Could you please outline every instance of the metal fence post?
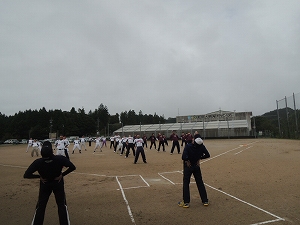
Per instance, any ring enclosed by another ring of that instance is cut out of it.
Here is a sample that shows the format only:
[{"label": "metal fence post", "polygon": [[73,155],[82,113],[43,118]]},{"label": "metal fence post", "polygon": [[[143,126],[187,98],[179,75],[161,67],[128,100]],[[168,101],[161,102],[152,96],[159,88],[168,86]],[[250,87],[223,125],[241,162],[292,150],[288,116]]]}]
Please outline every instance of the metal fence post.
[{"label": "metal fence post", "polygon": [[288,113],[287,99],[285,95],[286,112],[287,122],[287,130],[288,134],[287,132],[288,138],[290,138],[290,133],[289,118],[289,114],[288,116],[289,112]]},{"label": "metal fence post", "polygon": [[299,131],[298,127],[297,116],[297,111],[295,98],[295,94],[293,93],[294,108],[295,116],[296,130],[296,134],[297,132],[296,138],[298,138]]},{"label": "metal fence post", "polygon": [[278,105],[278,101],[276,99],[277,110],[278,124],[279,132],[279,136],[282,137],[280,123],[280,118]]}]

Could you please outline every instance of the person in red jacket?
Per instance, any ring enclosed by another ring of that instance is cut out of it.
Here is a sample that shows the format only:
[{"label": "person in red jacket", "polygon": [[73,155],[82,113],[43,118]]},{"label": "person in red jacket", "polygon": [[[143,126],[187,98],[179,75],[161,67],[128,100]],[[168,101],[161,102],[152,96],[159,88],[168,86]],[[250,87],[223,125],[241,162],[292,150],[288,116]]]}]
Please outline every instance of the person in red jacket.
[{"label": "person in red jacket", "polygon": [[193,137],[191,133],[189,132],[188,132],[185,137],[186,144],[191,143],[192,143],[193,139]]},{"label": "person in red jacket", "polygon": [[184,143],[186,146],[186,142],[185,138],[186,134],[183,132],[182,131],[181,138],[182,142],[181,143],[182,148]]},{"label": "person in red jacket", "polygon": [[163,135],[160,133],[159,132],[157,138],[159,142],[157,152],[161,151],[160,150],[161,145],[163,149],[163,152],[165,152],[165,141]]},{"label": "person in red jacket", "polygon": [[150,147],[150,151],[152,147],[154,145],[155,150],[156,148],[156,142],[157,138],[155,136],[153,132],[152,134],[149,139],[150,139],[151,144]]},{"label": "person in red jacket", "polygon": [[144,142],[143,145],[144,148],[146,146],[147,149],[147,137],[145,133],[142,138]]},{"label": "person in red jacket", "polygon": [[176,146],[177,148],[178,154],[180,154],[180,150],[179,139],[178,134],[177,136],[176,131],[173,131],[170,137],[171,142],[172,140],[172,146],[170,155],[171,154],[172,155],[175,148]]},{"label": "person in red jacket", "polygon": [[[65,157],[61,155],[54,155],[53,152],[52,145],[49,141],[45,141],[42,147],[41,152],[42,158],[36,159],[28,168],[25,172],[23,177],[29,179],[36,178],[40,178],[40,187],[38,201],[36,207],[36,209],[32,223],[32,225],[39,225],[43,224],[46,206],[49,198],[52,192],[54,193],[56,201],[58,208],[58,212],[60,225],[70,225],[69,215],[67,209],[64,187],[64,182],[63,177],[76,169],[74,165],[70,160]],[[62,171],[63,166],[67,168],[63,173]],[[38,174],[34,174],[37,170]]]}]

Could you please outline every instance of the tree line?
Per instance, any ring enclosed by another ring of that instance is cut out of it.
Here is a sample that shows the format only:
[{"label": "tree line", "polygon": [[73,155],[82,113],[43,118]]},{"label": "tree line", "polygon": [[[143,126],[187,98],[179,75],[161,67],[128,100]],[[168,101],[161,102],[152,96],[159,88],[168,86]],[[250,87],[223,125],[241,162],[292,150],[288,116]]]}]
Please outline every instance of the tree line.
[{"label": "tree line", "polygon": [[31,110],[21,111],[12,116],[6,116],[0,112],[0,140],[4,140],[12,138],[21,139],[35,138],[38,139],[45,139],[49,138],[49,133],[56,133],[57,135],[76,136],[96,136],[97,134],[108,136],[112,134],[114,130],[126,125],[143,124],[166,123],[164,116],[158,116],[156,113],[147,115],[142,113],[141,111],[137,114],[132,110],[121,112],[120,114],[110,115],[107,107],[101,103],[98,108],[92,111],[90,110],[87,114],[83,108],[78,108],[76,111],[73,106],[70,111],[54,110],[46,110],[44,107],[38,110]]},{"label": "tree line", "polygon": [[[121,127],[126,125],[175,123],[177,119],[173,118],[164,119],[164,116],[159,116],[155,113],[153,114],[143,114],[141,110],[137,113],[133,110],[121,112],[120,114],[110,115],[107,107],[101,103],[97,109],[86,113],[83,107],[76,110],[73,106],[70,111],[54,110],[47,111],[44,107],[38,110],[31,110],[21,111],[12,116],[6,116],[0,112],[0,140],[4,140],[13,138],[20,139],[26,139],[31,138],[44,139],[49,138],[49,133],[56,133],[57,135],[76,136],[96,136],[97,134],[105,136],[110,136],[113,132]],[[300,139],[300,114],[299,110],[295,110],[288,108],[271,111],[260,116],[252,117],[251,124],[254,131],[257,132],[262,131],[264,136],[268,137],[283,138],[287,138]]]},{"label": "tree line", "polygon": [[285,109],[274,110],[264,114],[260,116],[256,116],[252,118],[252,127],[255,128],[256,132],[262,131],[263,136],[270,137],[281,138],[296,139],[300,138],[300,110],[294,110],[290,108],[283,108]]}]

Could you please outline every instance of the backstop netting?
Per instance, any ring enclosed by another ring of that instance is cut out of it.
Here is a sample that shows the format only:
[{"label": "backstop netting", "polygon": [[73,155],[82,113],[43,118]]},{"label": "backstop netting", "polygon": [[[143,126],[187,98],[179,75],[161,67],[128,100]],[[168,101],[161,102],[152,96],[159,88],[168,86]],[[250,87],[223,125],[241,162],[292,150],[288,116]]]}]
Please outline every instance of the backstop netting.
[{"label": "backstop netting", "polygon": [[279,100],[276,100],[277,108],[278,126],[280,135],[282,138],[286,138],[299,139],[300,137],[299,133],[300,129],[299,127],[300,117],[299,106],[300,108],[300,93],[294,94],[293,92],[293,95]]}]

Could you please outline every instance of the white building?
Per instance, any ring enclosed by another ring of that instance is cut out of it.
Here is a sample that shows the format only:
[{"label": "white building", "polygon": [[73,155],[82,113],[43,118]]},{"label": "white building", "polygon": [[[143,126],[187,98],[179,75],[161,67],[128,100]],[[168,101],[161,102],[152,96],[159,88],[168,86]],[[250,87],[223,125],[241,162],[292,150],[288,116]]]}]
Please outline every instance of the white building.
[{"label": "white building", "polygon": [[204,138],[219,138],[242,137],[246,137],[250,136],[251,132],[251,120],[252,112],[234,112],[226,111],[218,110],[220,111],[212,112],[207,114],[199,115],[176,116],[176,123],[161,124],[135,125],[130,125],[124,126],[114,132],[124,136],[139,134],[141,135],[146,134],[148,138],[153,132],[156,136],[159,133],[163,133],[166,137],[170,136],[174,129],[180,137],[182,132],[188,133],[189,131],[192,135],[196,130]]}]

